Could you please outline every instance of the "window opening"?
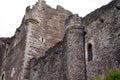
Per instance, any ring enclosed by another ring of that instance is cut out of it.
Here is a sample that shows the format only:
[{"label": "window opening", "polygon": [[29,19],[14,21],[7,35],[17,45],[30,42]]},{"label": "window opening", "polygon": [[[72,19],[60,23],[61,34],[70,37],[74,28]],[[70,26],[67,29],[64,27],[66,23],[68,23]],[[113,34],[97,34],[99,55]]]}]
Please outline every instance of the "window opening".
[{"label": "window opening", "polygon": [[92,44],[89,43],[87,48],[88,52],[88,61],[91,61],[93,58],[92,48]]}]

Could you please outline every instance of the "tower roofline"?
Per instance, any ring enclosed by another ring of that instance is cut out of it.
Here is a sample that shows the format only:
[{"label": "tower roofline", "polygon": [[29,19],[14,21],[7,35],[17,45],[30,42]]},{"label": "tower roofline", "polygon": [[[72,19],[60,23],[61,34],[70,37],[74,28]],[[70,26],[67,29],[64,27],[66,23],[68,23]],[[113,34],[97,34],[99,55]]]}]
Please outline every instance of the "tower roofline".
[{"label": "tower roofline", "polygon": [[83,28],[81,26],[82,22],[82,18],[78,16],[80,15],[77,14],[72,15],[68,16],[68,17],[65,21],[65,28],[66,30],[71,29],[76,29]]}]

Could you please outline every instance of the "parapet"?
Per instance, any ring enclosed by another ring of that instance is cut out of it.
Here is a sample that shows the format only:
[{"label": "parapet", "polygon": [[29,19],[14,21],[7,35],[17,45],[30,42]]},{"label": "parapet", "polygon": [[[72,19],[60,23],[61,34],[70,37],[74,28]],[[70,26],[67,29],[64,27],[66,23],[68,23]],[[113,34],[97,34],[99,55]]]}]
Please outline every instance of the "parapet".
[{"label": "parapet", "polygon": [[76,14],[72,15],[68,16],[68,17],[65,21],[65,28],[66,30],[70,29],[83,28],[81,26],[82,22],[82,18],[77,15],[79,14]]}]

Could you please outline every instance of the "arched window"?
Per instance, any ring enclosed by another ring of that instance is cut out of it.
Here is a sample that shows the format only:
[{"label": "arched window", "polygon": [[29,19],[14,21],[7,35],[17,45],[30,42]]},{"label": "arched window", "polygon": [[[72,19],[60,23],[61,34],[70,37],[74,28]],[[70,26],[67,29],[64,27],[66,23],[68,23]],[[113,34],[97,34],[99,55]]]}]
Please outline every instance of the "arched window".
[{"label": "arched window", "polygon": [[92,61],[93,57],[92,48],[92,44],[90,42],[87,47],[88,53],[88,61]]}]

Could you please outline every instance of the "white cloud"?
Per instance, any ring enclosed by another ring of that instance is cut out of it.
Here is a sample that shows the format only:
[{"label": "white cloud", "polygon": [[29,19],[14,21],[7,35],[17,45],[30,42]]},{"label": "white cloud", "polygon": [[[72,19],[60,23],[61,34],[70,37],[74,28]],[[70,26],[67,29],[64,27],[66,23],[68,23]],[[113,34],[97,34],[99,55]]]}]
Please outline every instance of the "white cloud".
[{"label": "white cloud", "polygon": [[54,9],[57,4],[61,5],[65,8],[73,12],[74,13],[79,13],[80,16],[84,16],[97,8],[101,7],[101,6],[106,4],[110,2],[112,0],[63,0],[65,1],[59,0],[46,0],[48,4],[50,4],[53,8],[54,6]]}]

